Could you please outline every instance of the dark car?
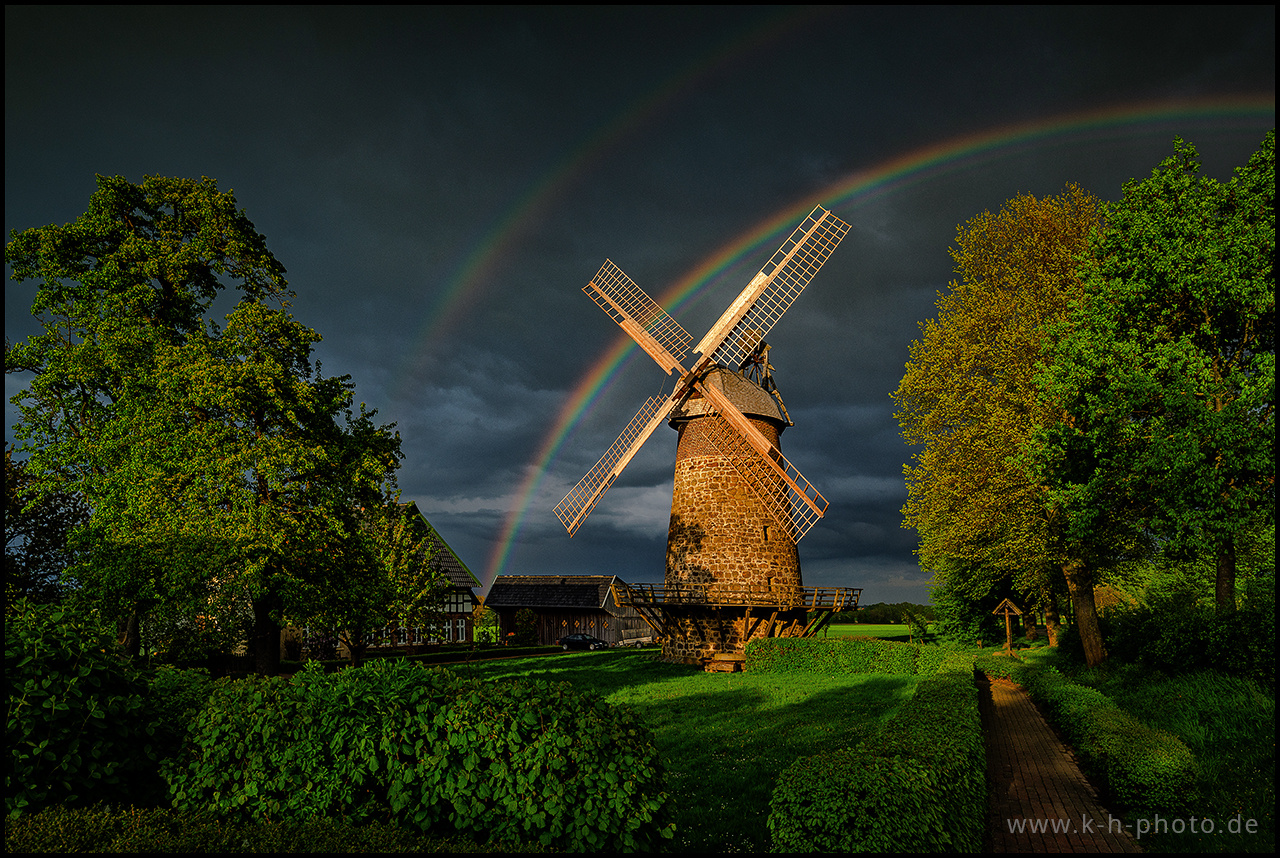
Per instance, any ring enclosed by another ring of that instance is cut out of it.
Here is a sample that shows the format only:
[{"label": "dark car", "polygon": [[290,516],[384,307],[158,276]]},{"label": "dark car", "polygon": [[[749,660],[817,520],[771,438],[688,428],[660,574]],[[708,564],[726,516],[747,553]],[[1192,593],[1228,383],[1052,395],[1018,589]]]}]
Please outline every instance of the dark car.
[{"label": "dark car", "polygon": [[581,649],[594,650],[608,647],[606,642],[587,634],[575,633],[560,638],[557,642],[564,650],[577,649]]}]

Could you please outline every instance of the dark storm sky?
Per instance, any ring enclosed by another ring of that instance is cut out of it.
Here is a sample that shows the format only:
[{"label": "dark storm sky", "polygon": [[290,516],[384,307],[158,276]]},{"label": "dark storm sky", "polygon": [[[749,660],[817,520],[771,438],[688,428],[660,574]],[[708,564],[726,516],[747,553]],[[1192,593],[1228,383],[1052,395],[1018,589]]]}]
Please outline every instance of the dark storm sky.
[{"label": "dark storm sky", "polygon": [[[579,291],[608,256],[699,337],[813,204],[821,202],[853,226],[845,242],[770,336],[777,381],[795,424],[783,437],[786,454],[832,503],[828,514],[799,545],[806,583],[864,587],[863,602],[927,599],[927,578],[914,559],[915,533],[900,528],[908,447],[900,439],[891,401],[912,341],[950,279],[956,226],[1020,193],[1055,194],[1070,181],[1115,200],[1125,179],[1148,176],[1179,135],[1198,145],[1208,175],[1227,179],[1274,125],[1274,7],[910,8],[474,8],[6,8],[5,231],[69,221],[84,211],[96,174],[209,176],[233,191],[290,275],[296,317],[325,337],[317,352],[327,373],[353,375],[358,398],[398,425],[406,456],[398,481],[485,585],[493,574],[615,573],[634,581],[661,580],[676,436],[660,429],[572,540],[551,511],[665,378],[642,352],[610,364],[622,333]],[[6,285],[6,336],[28,336],[34,283]],[[6,377],[10,397],[25,381]]]}]

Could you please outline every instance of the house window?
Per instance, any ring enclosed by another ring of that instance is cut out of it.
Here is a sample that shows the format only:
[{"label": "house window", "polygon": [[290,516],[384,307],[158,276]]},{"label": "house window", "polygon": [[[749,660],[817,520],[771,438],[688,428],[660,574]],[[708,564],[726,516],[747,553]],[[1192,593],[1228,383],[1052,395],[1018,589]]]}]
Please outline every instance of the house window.
[{"label": "house window", "polygon": [[469,592],[461,591],[456,591],[449,594],[444,600],[443,609],[446,613],[457,614],[469,614],[471,611],[471,597]]}]

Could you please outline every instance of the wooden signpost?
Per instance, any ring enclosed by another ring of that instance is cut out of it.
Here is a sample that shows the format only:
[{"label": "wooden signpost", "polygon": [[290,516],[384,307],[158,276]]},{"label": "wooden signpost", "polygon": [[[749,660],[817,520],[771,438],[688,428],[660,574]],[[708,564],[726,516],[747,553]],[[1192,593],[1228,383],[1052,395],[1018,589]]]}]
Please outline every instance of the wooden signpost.
[{"label": "wooden signpost", "polygon": [[1005,620],[1006,634],[1005,654],[1012,656],[1012,635],[1011,622],[1014,615],[1021,616],[1022,612],[1012,601],[1006,598],[991,612],[996,615],[1003,615]]}]

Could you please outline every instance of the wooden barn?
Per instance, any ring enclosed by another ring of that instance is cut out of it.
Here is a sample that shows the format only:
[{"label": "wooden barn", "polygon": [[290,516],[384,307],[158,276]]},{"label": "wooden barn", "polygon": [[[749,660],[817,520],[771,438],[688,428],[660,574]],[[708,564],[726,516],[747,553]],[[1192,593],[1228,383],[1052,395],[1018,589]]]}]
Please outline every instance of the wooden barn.
[{"label": "wooden barn", "polygon": [[617,576],[526,576],[504,575],[496,579],[484,603],[498,615],[500,640],[516,632],[516,613],[522,609],[530,609],[537,618],[538,643],[549,645],[566,635],[574,633],[590,634],[613,646],[637,644],[651,639],[652,632],[649,626],[634,608],[616,605],[613,595],[613,586]]}]

